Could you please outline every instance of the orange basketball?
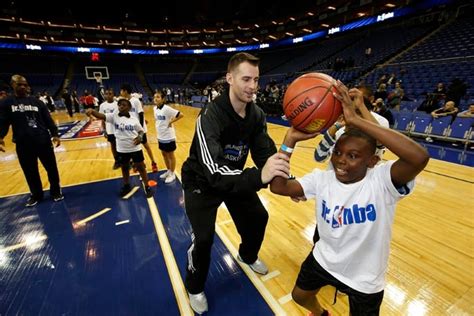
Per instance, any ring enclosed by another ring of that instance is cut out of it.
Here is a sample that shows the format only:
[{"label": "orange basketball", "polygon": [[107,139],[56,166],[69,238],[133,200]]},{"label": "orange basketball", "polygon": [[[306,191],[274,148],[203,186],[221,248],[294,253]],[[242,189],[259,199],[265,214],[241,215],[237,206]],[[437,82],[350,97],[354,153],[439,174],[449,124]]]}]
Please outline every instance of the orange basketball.
[{"label": "orange basketball", "polygon": [[334,97],[333,92],[337,92],[336,87],[336,81],[331,76],[321,73],[307,73],[294,80],[288,87],[285,93],[283,101],[283,109],[286,117],[292,126],[301,131],[308,133],[323,131],[330,127],[338,118],[342,112],[342,106],[340,101]]}]

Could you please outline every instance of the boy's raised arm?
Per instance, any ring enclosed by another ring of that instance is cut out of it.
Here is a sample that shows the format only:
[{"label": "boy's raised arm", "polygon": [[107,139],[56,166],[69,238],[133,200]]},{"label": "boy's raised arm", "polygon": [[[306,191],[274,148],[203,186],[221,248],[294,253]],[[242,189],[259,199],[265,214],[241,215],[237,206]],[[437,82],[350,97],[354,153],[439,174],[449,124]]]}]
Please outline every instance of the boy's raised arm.
[{"label": "boy's raised arm", "polygon": [[[303,189],[299,182],[295,180],[290,180],[286,177],[276,176],[270,183],[270,189],[273,193],[286,196],[295,197],[300,197],[304,195]],[[297,130],[292,127],[290,127],[287,132],[281,147],[280,148],[278,155],[283,155],[284,159],[289,162],[289,160],[296,144],[299,141],[313,138],[320,133],[309,134],[301,132]]]},{"label": "boy's raised arm", "polygon": [[416,175],[420,173],[425,167],[429,160],[429,154],[423,147],[411,139],[402,134],[395,131],[370,122],[358,116],[356,113],[347,89],[339,80],[337,88],[340,94],[335,96],[342,101],[344,117],[347,125],[358,129],[373,137],[399,157],[399,158],[393,165],[391,169],[391,176],[393,184],[397,187],[401,186],[414,179]]},{"label": "boy's raised arm", "polygon": [[105,114],[99,112],[93,109],[90,109],[90,108],[86,110],[86,115],[89,116],[93,116],[97,118],[102,120],[106,120],[106,118]]}]

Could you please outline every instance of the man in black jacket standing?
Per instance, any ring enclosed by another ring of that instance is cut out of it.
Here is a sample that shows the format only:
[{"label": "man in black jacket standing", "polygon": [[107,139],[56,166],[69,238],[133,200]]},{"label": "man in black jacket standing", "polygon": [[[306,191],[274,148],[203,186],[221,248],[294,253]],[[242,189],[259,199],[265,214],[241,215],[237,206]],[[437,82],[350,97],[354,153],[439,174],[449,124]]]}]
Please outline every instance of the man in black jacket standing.
[{"label": "man in black jacket standing", "polygon": [[60,145],[57,127],[51,117],[45,104],[39,100],[33,97],[28,95],[29,86],[27,81],[22,75],[12,75],[11,82],[13,90],[13,95],[4,99],[0,104],[0,151],[5,151],[5,145],[4,138],[8,132],[10,124],[12,125],[13,133],[13,142],[16,143],[16,151],[22,169],[30,189],[31,195],[26,204],[27,208],[33,206],[43,199],[43,189],[38,167],[38,157],[47,172],[50,185],[50,192],[51,198],[55,201],[59,201],[64,198],[61,191],[59,180],[59,175],[52,143],[51,137],[56,146]]},{"label": "man in black jacket standing", "polygon": [[[208,310],[207,299],[203,291],[210,264],[211,249],[214,237],[216,216],[219,205],[224,202],[232,217],[242,240],[240,245],[237,259],[248,264],[256,273],[265,274],[269,271],[264,263],[258,259],[258,253],[262,244],[268,219],[268,215],[256,192],[265,187],[276,175],[285,176],[289,173],[287,161],[282,160],[267,132],[265,113],[252,102],[253,96],[257,91],[259,75],[259,58],[247,53],[237,53],[229,60],[226,77],[229,88],[202,110],[196,121],[196,129],[189,155],[182,168],[182,178],[186,209],[193,231],[192,243],[188,251],[188,265],[185,283],[193,310],[200,314]],[[244,168],[249,151],[256,166],[251,168]]]}]

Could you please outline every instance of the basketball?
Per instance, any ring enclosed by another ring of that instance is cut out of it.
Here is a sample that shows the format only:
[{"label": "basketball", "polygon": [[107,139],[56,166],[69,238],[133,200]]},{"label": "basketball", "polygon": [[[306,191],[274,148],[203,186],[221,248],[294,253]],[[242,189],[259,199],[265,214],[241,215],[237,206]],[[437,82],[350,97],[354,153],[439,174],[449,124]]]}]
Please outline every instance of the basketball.
[{"label": "basketball", "polygon": [[331,126],[338,118],[342,112],[342,106],[340,101],[334,97],[333,92],[337,92],[336,87],[336,80],[330,76],[322,73],[307,73],[294,80],[288,87],[284,95],[283,104],[283,108],[285,116],[293,127],[303,132],[312,133],[325,130]]}]

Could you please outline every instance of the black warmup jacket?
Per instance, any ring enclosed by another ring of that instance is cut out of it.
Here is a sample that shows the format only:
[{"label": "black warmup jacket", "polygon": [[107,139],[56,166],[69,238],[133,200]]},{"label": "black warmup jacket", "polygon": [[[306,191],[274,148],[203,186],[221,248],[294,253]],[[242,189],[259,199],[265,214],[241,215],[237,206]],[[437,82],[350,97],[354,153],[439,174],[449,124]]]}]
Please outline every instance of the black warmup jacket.
[{"label": "black warmup jacket", "polygon": [[9,126],[12,125],[13,133],[13,141],[17,143],[20,142],[50,139],[52,137],[58,136],[58,129],[51,117],[48,109],[44,103],[36,98],[30,96],[19,98],[15,96],[9,96],[0,102],[0,137],[4,138],[8,132]]},{"label": "black warmup jacket", "polygon": [[[234,110],[230,102],[228,89],[202,110],[196,121],[196,128],[188,159],[184,163],[182,169],[182,176],[183,186],[196,186],[200,189],[232,193],[238,193],[255,192],[266,186],[261,182],[261,171],[267,159],[277,151],[274,143],[267,133],[265,113],[252,102],[246,105],[246,118],[240,117]],[[252,159],[257,167],[243,169],[250,151]]]}]

